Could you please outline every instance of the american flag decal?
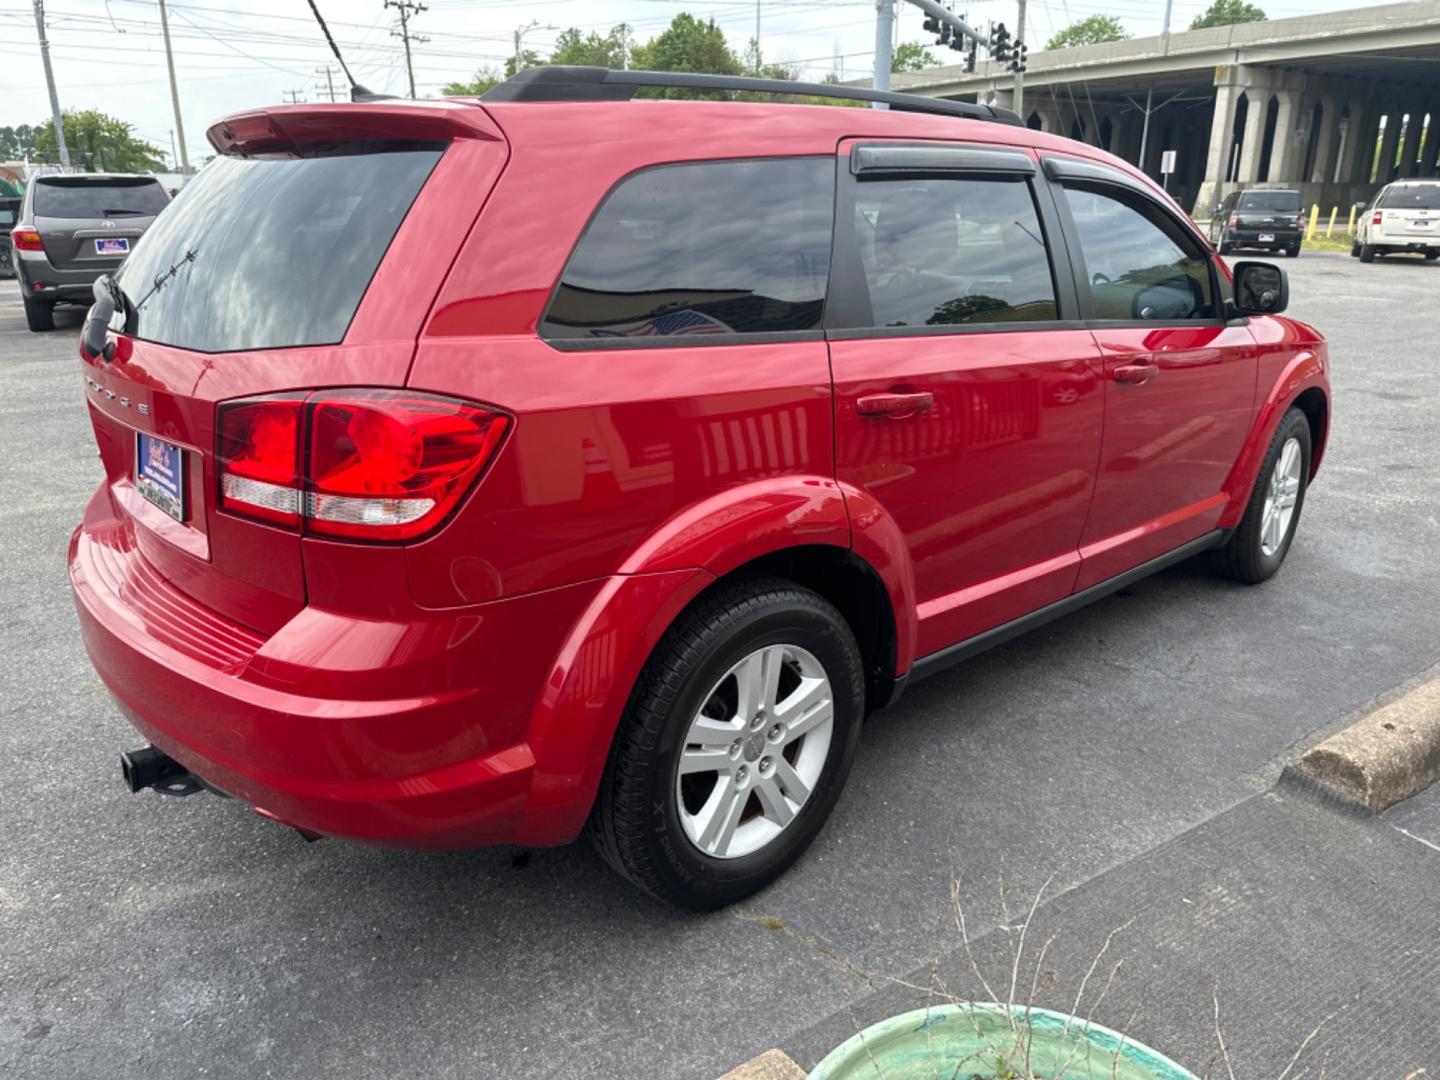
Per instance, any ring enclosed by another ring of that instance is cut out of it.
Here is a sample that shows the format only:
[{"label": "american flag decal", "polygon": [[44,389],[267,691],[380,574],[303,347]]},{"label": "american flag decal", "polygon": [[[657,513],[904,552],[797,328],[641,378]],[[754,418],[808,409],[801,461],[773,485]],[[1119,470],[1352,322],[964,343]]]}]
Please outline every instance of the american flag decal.
[{"label": "american flag decal", "polygon": [[637,337],[728,334],[733,331],[723,323],[691,309],[686,309],[654,316],[640,322],[590,330],[593,337]]}]

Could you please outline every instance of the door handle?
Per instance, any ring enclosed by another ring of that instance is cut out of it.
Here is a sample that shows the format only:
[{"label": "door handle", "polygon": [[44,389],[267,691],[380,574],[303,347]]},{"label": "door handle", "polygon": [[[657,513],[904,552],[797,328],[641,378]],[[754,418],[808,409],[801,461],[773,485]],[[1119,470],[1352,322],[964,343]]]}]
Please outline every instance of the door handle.
[{"label": "door handle", "polygon": [[859,396],[857,400],[857,412],[863,416],[886,416],[901,418],[925,411],[933,405],[933,393],[925,391],[915,392],[891,392]]},{"label": "door handle", "polygon": [[1115,381],[1126,384],[1139,385],[1147,382],[1158,374],[1159,368],[1157,364],[1127,364],[1118,366],[1113,369],[1113,377]]}]

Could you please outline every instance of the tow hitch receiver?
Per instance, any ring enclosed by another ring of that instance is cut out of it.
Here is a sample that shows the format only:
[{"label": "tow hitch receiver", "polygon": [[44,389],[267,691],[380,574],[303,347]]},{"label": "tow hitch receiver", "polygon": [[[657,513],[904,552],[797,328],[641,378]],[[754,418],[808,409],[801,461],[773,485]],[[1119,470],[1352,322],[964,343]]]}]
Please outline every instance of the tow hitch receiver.
[{"label": "tow hitch receiver", "polygon": [[203,790],[203,784],[182,765],[154,746],[147,746],[138,750],[121,752],[122,779],[133,794],[151,788],[161,794],[180,797],[191,795]]}]

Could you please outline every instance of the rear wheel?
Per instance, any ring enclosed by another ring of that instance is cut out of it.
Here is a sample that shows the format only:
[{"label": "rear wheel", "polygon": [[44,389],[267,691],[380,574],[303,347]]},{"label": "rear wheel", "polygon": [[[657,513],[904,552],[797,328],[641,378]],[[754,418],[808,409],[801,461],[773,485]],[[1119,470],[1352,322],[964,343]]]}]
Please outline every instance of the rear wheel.
[{"label": "rear wheel", "polygon": [[1351,257],[1359,257],[1361,250],[1361,246],[1358,240],[1352,240],[1350,252]]},{"label": "rear wheel", "polygon": [[1377,253],[1375,246],[1370,244],[1362,244],[1359,251],[1358,256],[1361,262],[1366,263],[1372,263]]},{"label": "rear wheel", "polygon": [[1218,246],[1219,253],[1222,255],[1229,255],[1234,249],[1234,245],[1228,241],[1226,236],[1222,231],[1220,242]]},{"label": "rear wheel", "polygon": [[1300,254],[1301,246],[1297,244],[1284,249],[1286,256],[1292,258],[1296,257]]},{"label": "rear wheel", "polygon": [[1424,252],[1424,256],[1427,261],[1432,261],[1440,257],[1440,249],[1428,249]]},{"label": "rear wheel", "polygon": [[1276,572],[1285,559],[1298,525],[1307,487],[1312,446],[1310,428],[1306,417],[1299,409],[1291,408],[1282,419],[1261,466],[1250,500],[1240,524],[1224,546],[1213,552],[1213,564],[1221,573],[1252,585],[1266,580]]},{"label": "rear wheel", "polygon": [[695,909],[711,909],[740,900],[778,877],[811,843],[833,808],[849,770],[864,710],[863,664],[853,634],[836,608],[818,595],[783,580],[767,579],[724,587],[682,616],[657,646],[635,687],[614,743],[589,825],[590,837],[604,858],[620,873],[658,898]]},{"label": "rear wheel", "polygon": [[23,297],[23,304],[28,327],[31,331],[38,332],[52,331],[54,327],[53,303],[32,300],[28,297]]}]

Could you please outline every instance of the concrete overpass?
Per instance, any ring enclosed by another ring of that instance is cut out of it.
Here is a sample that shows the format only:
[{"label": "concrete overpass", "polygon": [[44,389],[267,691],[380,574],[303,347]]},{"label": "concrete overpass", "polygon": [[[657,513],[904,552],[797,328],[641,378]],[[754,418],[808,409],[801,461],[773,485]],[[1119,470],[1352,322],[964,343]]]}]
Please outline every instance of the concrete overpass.
[{"label": "concrete overpass", "polygon": [[[1158,179],[1162,151],[1177,151],[1177,171],[1169,180],[1171,192],[1201,215],[1236,187],[1299,187],[1306,202],[1344,208],[1373,194],[1379,185],[1396,176],[1436,176],[1440,145],[1440,0],[1417,1],[1031,53],[1025,77],[1023,111],[1028,125],[1100,145],[1137,164]],[[1012,105],[1013,75],[988,61],[974,75],[952,65],[893,77],[896,90]],[[1151,118],[1143,163],[1139,156],[1147,102]]]}]

